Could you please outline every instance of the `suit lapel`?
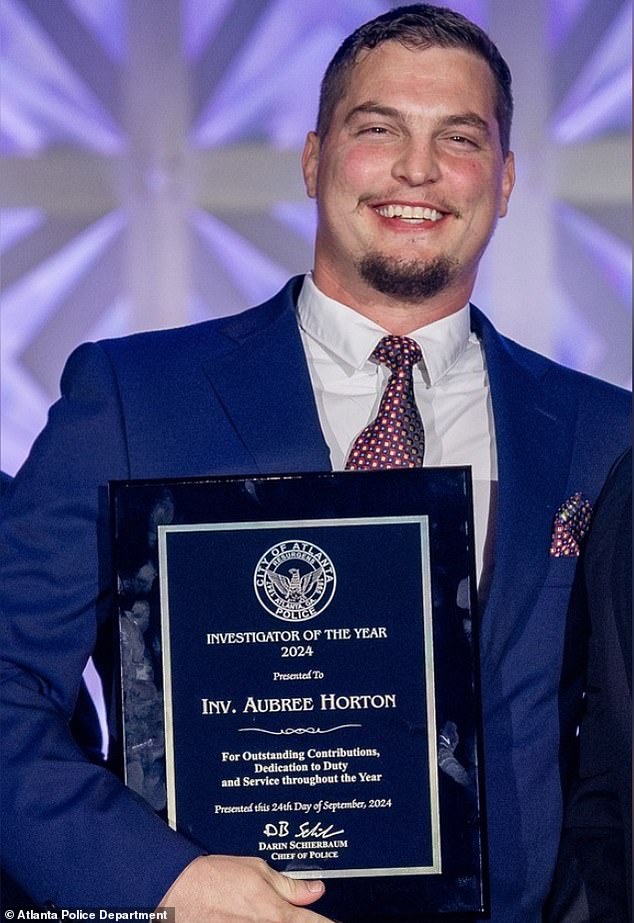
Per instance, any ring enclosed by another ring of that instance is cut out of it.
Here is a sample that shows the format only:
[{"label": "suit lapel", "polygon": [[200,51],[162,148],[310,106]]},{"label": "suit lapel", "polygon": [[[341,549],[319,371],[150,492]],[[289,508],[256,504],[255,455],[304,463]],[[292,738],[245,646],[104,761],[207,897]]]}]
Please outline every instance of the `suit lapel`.
[{"label": "suit lapel", "polygon": [[264,306],[227,319],[223,327],[224,340],[205,364],[205,371],[227,415],[255,464],[255,470],[265,473],[331,470],[329,452],[321,431],[307,365],[295,314],[295,298],[302,280],[292,279],[282,292]]},{"label": "suit lapel", "polygon": [[[566,499],[571,458],[572,432],[576,417],[575,408],[567,405],[565,417],[550,396],[544,378],[547,366],[541,357],[525,352],[498,334],[480,312],[472,308],[472,327],[483,343],[490,386],[495,428],[498,464],[498,494],[493,573],[488,603],[483,614],[482,627],[484,647],[492,653],[508,640],[503,619],[491,618],[492,610],[513,611],[514,620],[533,605],[551,562],[549,551],[553,518],[560,503]],[[520,361],[525,356],[533,356],[534,362]]]}]

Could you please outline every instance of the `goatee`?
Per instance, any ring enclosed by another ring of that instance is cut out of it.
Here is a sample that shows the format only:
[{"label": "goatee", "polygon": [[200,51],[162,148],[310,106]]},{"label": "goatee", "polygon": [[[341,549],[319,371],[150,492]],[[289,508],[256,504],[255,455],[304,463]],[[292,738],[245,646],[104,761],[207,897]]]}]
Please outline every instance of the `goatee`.
[{"label": "goatee", "polygon": [[431,298],[447,288],[453,279],[456,264],[446,256],[440,256],[429,262],[425,263],[415,260],[405,262],[374,253],[369,253],[358,264],[358,271],[366,283],[383,294],[408,302],[418,302]]}]

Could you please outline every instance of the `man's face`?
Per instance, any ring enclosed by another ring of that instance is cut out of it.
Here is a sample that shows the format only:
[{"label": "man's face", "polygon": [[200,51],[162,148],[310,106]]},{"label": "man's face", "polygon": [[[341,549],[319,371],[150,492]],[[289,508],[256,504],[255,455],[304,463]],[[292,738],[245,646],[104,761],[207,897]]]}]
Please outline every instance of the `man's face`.
[{"label": "man's face", "polygon": [[304,177],[309,196],[317,198],[319,218],[315,254],[315,280],[323,292],[361,310],[373,300],[401,304],[433,301],[439,316],[455,311],[467,301],[475,281],[478,263],[499,218],[505,214],[514,179],[512,154],[503,158],[495,112],[495,80],[486,62],[469,51],[434,47],[413,51],[392,40],[362,54],[349,79],[347,92],[337,105],[325,137],[309,134],[303,156]]}]

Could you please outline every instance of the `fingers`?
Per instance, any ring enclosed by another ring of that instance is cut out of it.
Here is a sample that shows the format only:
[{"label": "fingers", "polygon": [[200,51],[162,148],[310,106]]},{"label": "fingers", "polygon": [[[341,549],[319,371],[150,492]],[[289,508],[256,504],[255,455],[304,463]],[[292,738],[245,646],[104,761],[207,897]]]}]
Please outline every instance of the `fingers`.
[{"label": "fingers", "polygon": [[269,868],[271,885],[277,894],[288,902],[296,906],[306,906],[311,904],[322,896],[326,890],[324,884],[321,880],[311,879],[302,880],[291,878],[276,872]]},{"label": "fingers", "polygon": [[192,862],[172,885],[161,903],[161,907],[174,906],[177,923],[251,923],[265,919],[271,923],[333,923],[324,917],[305,908],[321,897],[325,889],[322,881],[292,879],[275,871],[261,859],[224,856],[201,856]]}]

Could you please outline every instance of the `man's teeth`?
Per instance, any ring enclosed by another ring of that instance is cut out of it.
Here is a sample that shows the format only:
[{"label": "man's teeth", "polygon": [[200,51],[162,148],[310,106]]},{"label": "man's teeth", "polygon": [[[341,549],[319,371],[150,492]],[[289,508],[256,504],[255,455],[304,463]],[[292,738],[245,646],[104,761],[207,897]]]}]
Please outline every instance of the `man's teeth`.
[{"label": "man's teeth", "polygon": [[424,208],[420,206],[398,205],[390,205],[378,207],[376,210],[381,216],[388,218],[400,218],[404,219],[436,221],[440,220],[444,215],[433,208]]}]

